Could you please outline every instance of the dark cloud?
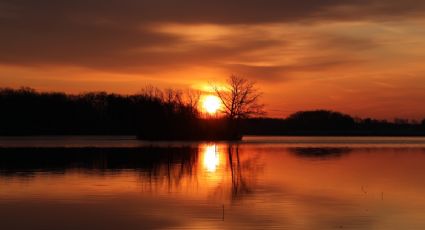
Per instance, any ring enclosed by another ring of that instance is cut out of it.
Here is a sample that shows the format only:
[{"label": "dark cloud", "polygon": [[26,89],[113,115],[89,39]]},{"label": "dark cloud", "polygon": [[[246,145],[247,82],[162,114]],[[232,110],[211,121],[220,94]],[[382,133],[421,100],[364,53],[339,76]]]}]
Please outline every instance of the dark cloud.
[{"label": "dark cloud", "polygon": [[[174,34],[150,31],[151,26],[121,26],[107,21],[85,22],[78,20],[64,20],[59,22],[45,22],[29,26],[30,22],[16,22],[3,25],[6,32],[0,39],[0,62],[5,64],[40,65],[74,65],[97,69],[119,71],[132,71],[137,70],[154,71],[165,66],[173,68],[201,65],[213,65],[220,61],[224,61],[234,58],[243,58],[244,53],[255,50],[283,44],[285,41],[253,37],[247,38],[231,37],[222,42],[228,42],[232,44],[209,44],[187,41],[182,37]],[[174,48],[179,46],[184,46],[183,50]]]},{"label": "dark cloud", "polygon": [[73,17],[89,19],[104,19],[132,24],[142,22],[175,22],[198,23],[255,23],[276,22],[300,20],[335,19],[343,19],[376,18],[421,14],[425,7],[425,2],[418,0],[407,0],[403,1],[395,0],[382,1],[378,0],[322,0],[318,1],[302,0],[297,1],[287,0],[260,0],[228,1],[224,0],[208,1],[186,0],[187,1],[164,0],[98,0],[86,1],[80,0],[68,1],[46,0],[35,1],[27,0],[5,0],[5,5],[11,6],[18,15],[26,17],[50,18],[51,17],[60,18]]},{"label": "dark cloud", "polygon": [[[224,62],[237,58],[241,60],[247,58],[247,53],[261,49],[284,46],[283,42],[272,39],[260,39],[261,35],[251,35],[247,38],[234,38],[233,44],[224,46],[217,44],[193,44],[182,51],[176,51],[172,49],[175,44],[186,44],[183,38],[176,35],[156,32],[148,29],[153,25],[163,23],[184,23],[191,24],[210,23],[223,25],[242,24],[313,22],[324,20],[381,20],[387,18],[414,16],[425,10],[425,2],[416,0],[399,1],[393,0],[386,1],[370,0],[350,0],[346,1],[334,0],[311,1],[307,0],[294,1],[290,0],[196,1],[152,0],[148,1],[134,0],[100,0],[84,1],[80,0],[68,1],[46,0],[37,1],[27,0],[5,0],[0,3],[0,64],[27,65],[72,65],[93,68],[123,71],[137,69],[154,71],[159,67],[184,67],[188,65],[217,65],[225,66]],[[254,75],[267,74],[273,79],[288,67],[264,67],[241,65],[229,65],[237,71],[254,73]],[[341,39],[335,42],[362,47],[366,42]],[[147,48],[161,47],[170,51],[156,52]]]},{"label": "dark cloud", "polygon": [[242,75],[247,78],[250,78],[258,81],[274,83],[287,80],[293,78],[294,73],[299,72],[312,72],[319,71],[328,70],[332,68],[337,68],[343,66],[348,66],[360,62],[360,60],[350,59],[351,58],[341,57],[338,61],[337,58],[329,60],[327,61],[328,57],[318,57],[314,58],[310,58],[300,59],[298,63],[287,65],[264,66],[252,65],[238,64],[234,64],[224,65],[223,68],[230,70],[237,74]]}]

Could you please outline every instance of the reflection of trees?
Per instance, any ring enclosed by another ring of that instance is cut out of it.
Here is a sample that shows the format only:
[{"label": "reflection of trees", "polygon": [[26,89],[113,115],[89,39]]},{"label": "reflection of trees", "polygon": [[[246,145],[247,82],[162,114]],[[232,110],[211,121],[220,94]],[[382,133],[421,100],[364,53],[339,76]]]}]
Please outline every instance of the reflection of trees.
[{"label": "reflection of trees", "polygon": [[231,196],[232,200],[240,199],[244,196],[253,192],[253,189],[258,172],[261,167],[258,163],[258,156],[252,153],[246,158],[242,158],[242,157],[239,151],[239,145],[229,144],[227,148],[228,159],[229,169],[231,177]]},{"label": "reflection of trees", "polygon": [[[209,151],[209,147],[198,149],[197,153],[189,154],[187,158],[180,155],[171,153],[166,155],[166,159],[162,161],[162,163],[151,168],[145,173],[141,172],[142,181],[147,181],[148,188],[144,187],[150,191],[166,189],[168,192],[184,189],[198,189],[198,186],[206,186],[207,183],[217,183],[213,192],[214,196],[219,194],[214,192],[219,190],[228,191],[232,200],[238,200],[245,196],[253,193],[257,175],[261,167],[258,163],[258,156],[249,151],[247,154],[241,154],[239,145],[235,144],[230,144],[221,148],[214,147],[214,151],[225,151],[219,153],[223,158],[220,164],[224,164],[227,158],[226,167],[218,167],[217,170],[212,170],[206,165],[201,165],[208,163],[199,158],[205,156],[206,152],[201,151]],[[211,182],[209,176],[221,178],[219,182],[212,180]],[[199,178],[200,173],[207,173],[205,177]],[[219,176],[224,174],[224,177]]]},{"label": "reflection of trees", "polygon": [[175,151],[175,149],[167,148],[162,149],[168,152],[161,156],[159,161],[151,162],[153,167],[149,167],[144,170],[140,170],[139,173],[141,179],[142,185],[145,185],[144,189],[149,189],[147,190],[154,191],[164,189],[170,192],[171,191],[180,189],[184,180],[197,183],[196,172],[196,163],[198,160],[198,148],[184,148],[184,151]]},{"label": "reflection of trees", "polygon": [[[40,171],[47,173],[66,173],[66,171],[76,169],[86,173],[95,173],[101,175],[105,173],[115,173],[131,171],[136,171],[153,178],[163,178],[166,171],[168,178],[180,178],[187,174],[191,174],[197,158],[198,149],[189,147],[142,147],[138,148],[0,148],[0,175],[6,175],[17,176],[22,175],[22,172],[32,173]],[[174,170],[177,166],[179,170]]]},{"label": "reflection of trees", "polygon": [[80,173],[99,176],[107,176],[112,174],[125,173],[136,174],[139,178],[138,182],[144,191],[175,191],[183,189],[190,191],[195,191],[200,188],[210,189],[214,187],[230,195],[233,201],[253,192],[256,178],[259,170],[258,157],[252,152],[241,153],[238,144],[230,144],[221,148],[214,146],[214,150],[219,154],[219,165],[212,170],[205,168],[205,162],[201,159],[203,155],[202,148],[194,147],[151,147],[129,148],[0,148],[0,177],[24,177],[30,179],[32,175],[42,172],[46,174],[64,174],[76,170]]},{"label": "reflection of trees", "polygon": [[337,158],[342,156],[351,152],[352,150],[351,148],[327,147],[318,148],[314,147],[296,147],[294,148],[288,148],[289,151],[299,157],[309,158],[314,159],[320,159]]},{"label": "reflection of trees", "polygon": [[232,195],[232,199],[235,199],[241,196],[250,192],[250,189],[244,177],[243,167],[241,166],[241,162],[239,154],[239,146],[230,144],[227,149],[228,159],[232,185],[231,186]]}]

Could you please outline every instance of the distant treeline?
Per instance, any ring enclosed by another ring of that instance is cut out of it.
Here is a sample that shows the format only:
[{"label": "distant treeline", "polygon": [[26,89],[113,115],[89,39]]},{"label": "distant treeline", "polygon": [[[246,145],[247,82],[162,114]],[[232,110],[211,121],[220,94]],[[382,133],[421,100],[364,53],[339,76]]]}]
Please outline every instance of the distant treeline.
[{"label": "distant treeline", "polygon": [[[37,92],[31,88],[12,89],[6,88],[0,89],[0,135],[137,135],[143,139],[157,140],[184,139],[226,139],[228,123],[227,119],[205,119],[199,112],[197,108],[200,95],[185,95],[181,92],[176,90],[159,90],[152,87],[144,89],[140,94],[128,95],[121,95],[102,92],[96,92],[73,95],[52,92],[52,93]],[[298,112],[285,119],[257,118],[245,119],[240,122],[241,132],[246,135],[425,135],[425,121],[415,123],[400,119],[393,122],[370,119],[360,119],[336,112],[321,110],[317,111]]]},{"label": "distant treeline", "polygon": [[224,132],[225,120],[206,120],[201,118],[197,108],[199,97],[190,95],[185,98],[182,92],[177,90],[162,90],[152,87],[146,87],[140,94],[128,95],[121,95],[102,92],[93,92],[75,95],[53,92],[45,93],[36,91],[30,88],[12,89],[6,88],[0,89],[0,135],[137,135],[141,138],[154,140],[181,139],[223,139]]},{"label": "distant treeline", "polygon": [[385,120],[380,120],[369,118],[362,119],[360,118],[354,118],[346,114],[325,110],[316,110],[314,111],[304,111],[295,113],[284,119],[262,118],[256,118],[243,121],[243,129],[245,134],[256,135],[340,135],[365,136],[369,135],[380,136],[425,136],[425,118],[422,122],[414,121],[410,121],[406,119],[396,119],[392,122]]}]

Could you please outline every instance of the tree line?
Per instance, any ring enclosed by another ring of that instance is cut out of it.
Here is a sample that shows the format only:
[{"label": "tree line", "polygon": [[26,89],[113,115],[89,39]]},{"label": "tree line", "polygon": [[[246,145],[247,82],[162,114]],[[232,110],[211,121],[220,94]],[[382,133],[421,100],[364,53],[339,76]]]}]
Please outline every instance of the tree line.
[{"label": "tree line", "polygon": [[338,112],[326,110],[314,110],[312,111],[303,111],[297,112],[289,116],[285,119],[263,118],[256,118],[244,120],[243,125],[243,133],[253,135],[330,135],[363,136],[425,136],[425,119],[420,122],[406,119],[393,119],[395,121],[381,120],[370,118],[359,118]]},{"label": "tree line", "polygon": [[322,110],[297,112],[284,119],[263,118],[262,106],[258,100],[261,95],[253,82],[232,75],[224,89],[212,86],[215,92],[222,102],[222,115],[218,118],[208,118],[202,115],[198,108],[201,93],[197,91],[163,90],[150,86],[143,88],[140,93],[131,95],[124,95],[102,92],[92,92],[74,95],[56,92],[38,92],[30,88],[13,89],[9,88],[0,88],[0,135],[136,135],[142,139],[154,140],[239,139],[243,135],[425,135],[425,119],[421,122],[412,122],[402,119],[398,119],[392,122],[368,118],[364,119],[356,118],[338,112]]},{"label": "tree line", "polygon": [[113,135],[138,134],[148,137],[147,131],[152,139],[166,136],[172,130],[180,130],[185,133],[184,127],[189,127],[198,119],[198,112],[192,103],[184,102],[180,91],[172,90],[160,90],[153,87],[146,87],[141,93],[132,95],[123,95],[101,92],[93,92],[75,95],[68,95],[64,93],[52,92],[38,92],[29,88],[14,89],[6,88],[0,89],[0,135],[57,135],[61,134],[70,135],[87,134],[94,135],[98,134]]},{"label": "tree line", "polygon": [[135,135],[142,139],[154,140],[201,139],[241,139],[240,126],[240,121],[260,112],[262,107],[258,102],[258,94],[253,82],[244,79],[233,75],[228,79],[228,88],[221,90],[214,88],[223,105],[221,113],[225,115],[218,118],[204,118],[198,109],[201,95],[199,91],[185,91],[170,89],[162,90],[152,86],[148,86],[142,89],[140,93],[132,95],[122,95],[103,92],[93,92],[75,95],[69,95],[57,92],[38,92],[30,88],[13,89],[7,88],[0,89],[0,135],[75,135],[84,134],[95,135],[99,134],[108,135],[122,135],[126,134]]}]

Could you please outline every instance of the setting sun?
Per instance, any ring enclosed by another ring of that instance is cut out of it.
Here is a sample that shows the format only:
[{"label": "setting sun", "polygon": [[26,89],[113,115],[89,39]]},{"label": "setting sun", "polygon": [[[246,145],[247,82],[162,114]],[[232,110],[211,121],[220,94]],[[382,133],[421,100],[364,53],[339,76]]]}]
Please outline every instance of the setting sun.
[{"label": "setting sun", "polygon": [[205,111],[210,114],[213,114],[217,112],[221,106],[221,102],[219,98],[217,96],[211,95],[207,95],[209,96],[205,96],[204,100],[203,98],[202,106]]}]

